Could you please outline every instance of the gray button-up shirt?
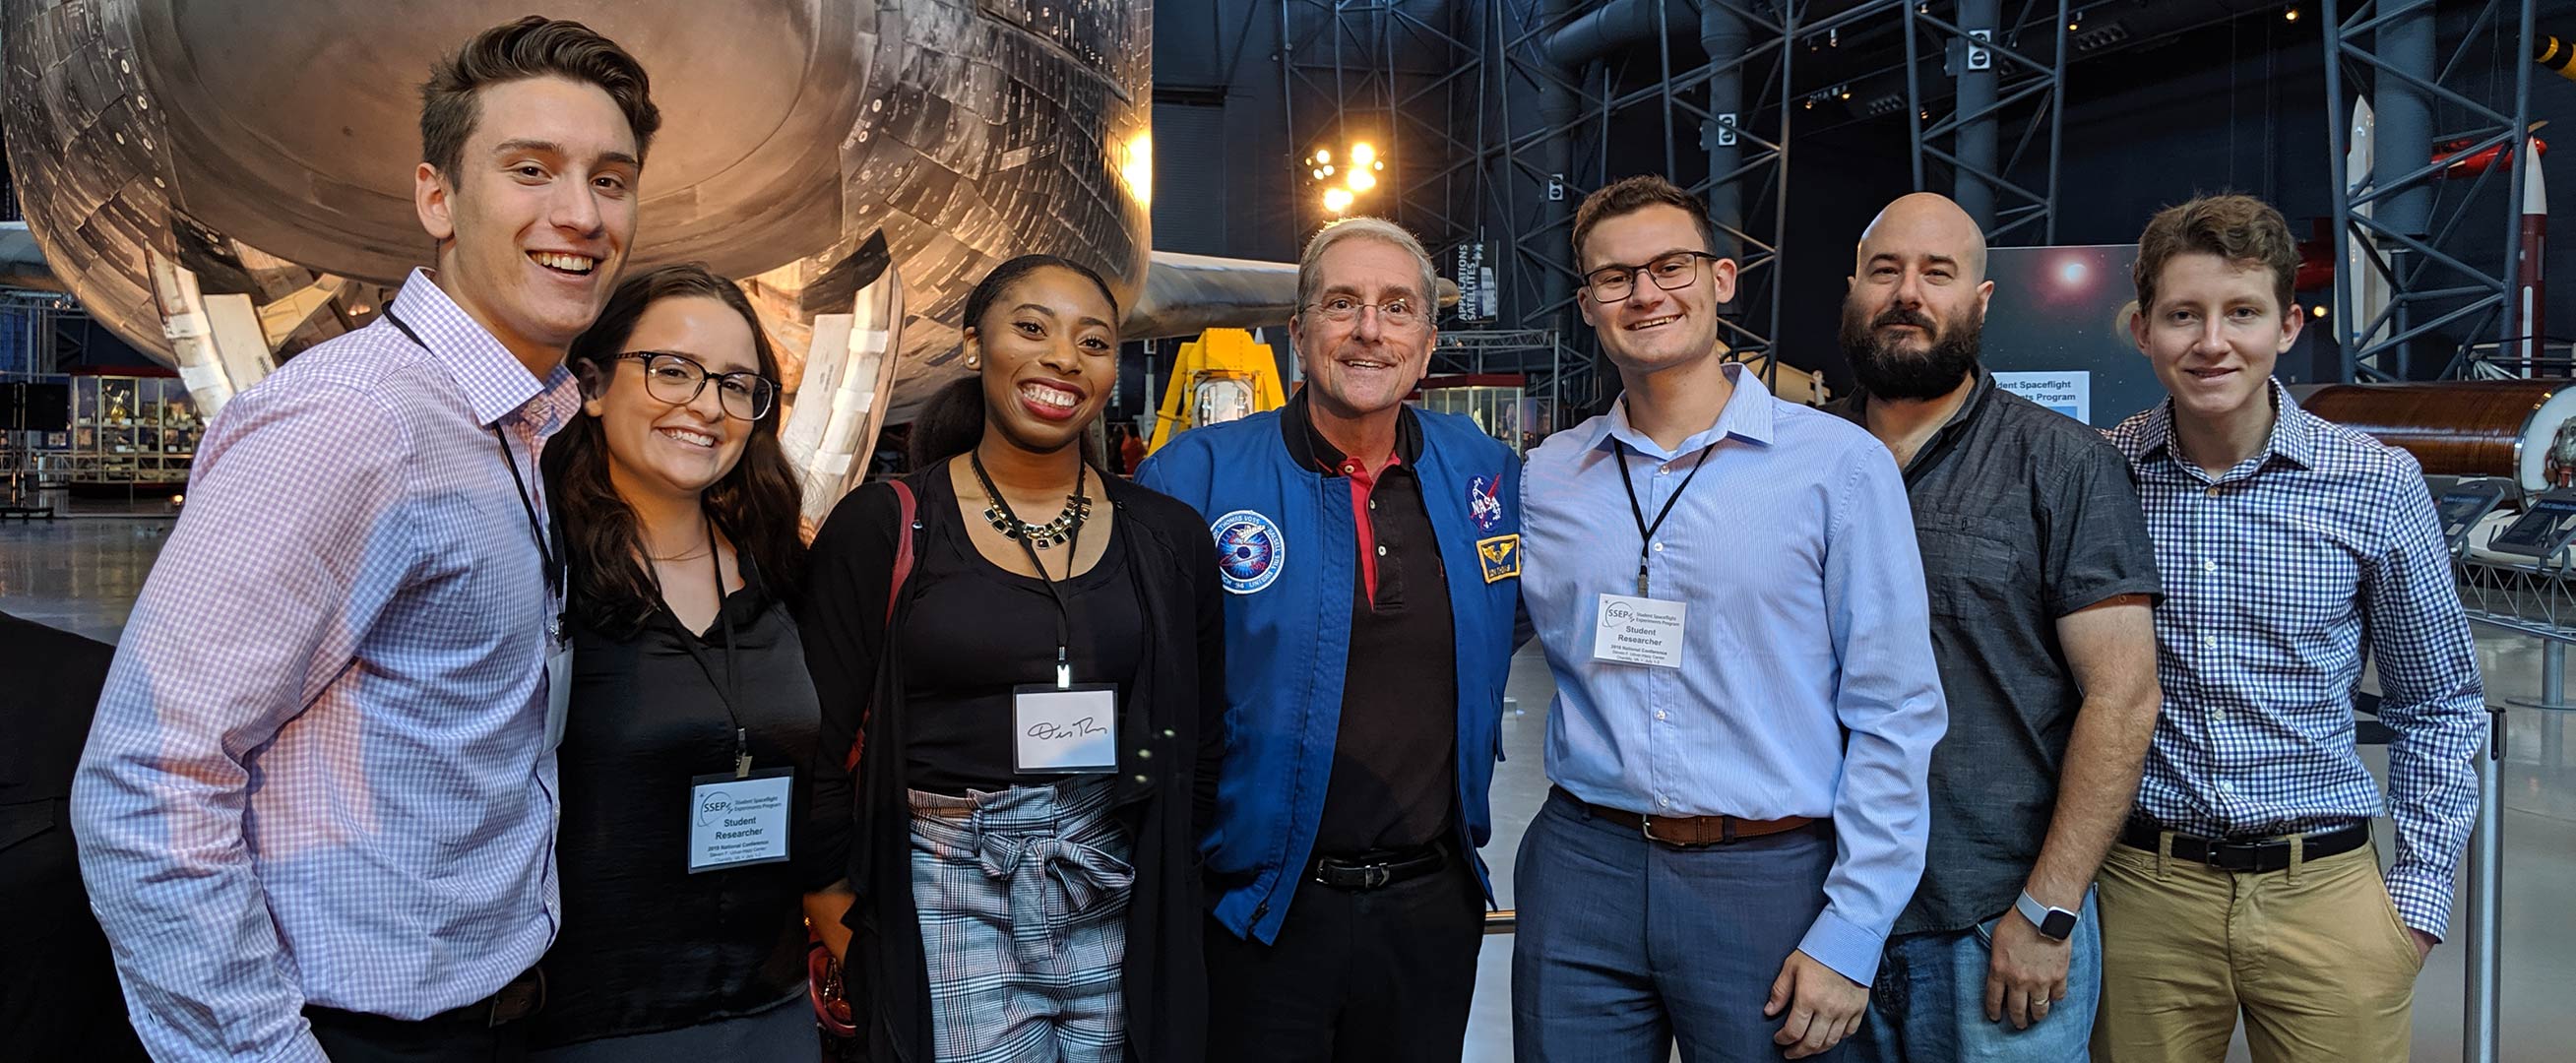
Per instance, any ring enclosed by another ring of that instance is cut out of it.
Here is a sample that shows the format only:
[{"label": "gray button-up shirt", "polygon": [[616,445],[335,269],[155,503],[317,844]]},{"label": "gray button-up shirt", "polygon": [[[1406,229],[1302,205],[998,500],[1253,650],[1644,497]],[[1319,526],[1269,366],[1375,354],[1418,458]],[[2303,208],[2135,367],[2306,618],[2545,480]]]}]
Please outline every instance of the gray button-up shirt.
[{"label": "gray button-up shirt", "polygon": [[[1904,469],[1929,596],[1933,648],[1950,710],[1950,725],[1930,764],[1931,829],[1922,881],[1893,934],[1962,930],[2009,909],[2036,861],[2052,818],[2064,756],[2082,696],[2055,631],[2057,619],[2120,595],[2161,593],[2153,550],[2124,458],[2091,427],[1997,388],[1981,367],[1969,399]],[[1868,395],[1857,394],[1827,408],[1863,425]]]}]

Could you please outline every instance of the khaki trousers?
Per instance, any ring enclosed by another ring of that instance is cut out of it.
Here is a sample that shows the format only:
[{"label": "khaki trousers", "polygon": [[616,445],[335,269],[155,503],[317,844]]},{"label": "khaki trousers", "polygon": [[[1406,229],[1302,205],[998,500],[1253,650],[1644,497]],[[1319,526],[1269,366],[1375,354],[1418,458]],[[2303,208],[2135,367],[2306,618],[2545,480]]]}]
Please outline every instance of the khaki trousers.
[{"label": "khaki trousers", "polygon": [[2224,1060],[2240,1010],[2255,1063],[2369,1063],[2406,1060],[2409,1053],[2413,984],[2422,962],[2393,905],[2370,846],[2267,873],[2226,872],[2115,843],[2097,878],[2103,945],[2102,997],[2091,1047],[2103,1063],[2217,1063]]}]

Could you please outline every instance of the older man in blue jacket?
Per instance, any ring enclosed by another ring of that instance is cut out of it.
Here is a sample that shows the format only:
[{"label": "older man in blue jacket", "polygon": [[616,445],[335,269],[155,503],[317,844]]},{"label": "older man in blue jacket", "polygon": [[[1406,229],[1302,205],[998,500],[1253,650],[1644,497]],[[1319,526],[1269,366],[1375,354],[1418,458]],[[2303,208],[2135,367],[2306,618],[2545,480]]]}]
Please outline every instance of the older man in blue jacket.
[{"label": "older man in blue jacket", "polygon": [[1212,830],[1203,843],[1214,906],[1207,948],[1212,1060],[1456,1059],[1460,1057],[1489,889],[1477,850],[1491,835],[1487,791],[1499,750],[1499,713],[1514,637],[1519,576],[1518,458],[1464,417],[1416,411],[1402,402],[1422,378],[1435,337],[1433,268],[1416,238],[1386,220],[1353,217],[1311,238],[1300,263],[1300,306],[1289,327],[1308,382],[1284,409],[1180,435],[1140,469],[1139,482],[1193,504],[1211,521],[1227,596],[1228,740]]}]

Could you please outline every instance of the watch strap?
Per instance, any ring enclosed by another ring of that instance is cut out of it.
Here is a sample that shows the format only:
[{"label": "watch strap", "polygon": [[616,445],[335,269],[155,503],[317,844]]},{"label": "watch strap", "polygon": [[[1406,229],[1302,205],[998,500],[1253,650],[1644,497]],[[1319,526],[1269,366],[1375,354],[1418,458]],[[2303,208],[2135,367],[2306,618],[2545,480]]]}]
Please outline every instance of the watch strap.
[{"label": "watch strap", "polygon": [[[2056,908],[2043,904],[2024,891],[2017,896],[2014,909],[2044,936],[2061,942],[2071,935],[2080,918],[2076,912]],[[2063,916],[2064,933],[2051,933],[2052,918]]]}]

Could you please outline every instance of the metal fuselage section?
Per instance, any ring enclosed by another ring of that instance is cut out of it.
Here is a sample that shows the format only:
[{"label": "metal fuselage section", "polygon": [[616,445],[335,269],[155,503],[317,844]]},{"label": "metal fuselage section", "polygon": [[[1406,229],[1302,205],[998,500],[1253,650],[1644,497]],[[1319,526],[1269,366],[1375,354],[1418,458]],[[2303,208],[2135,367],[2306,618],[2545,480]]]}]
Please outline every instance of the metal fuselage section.
[{"label": "metal fuselage section", "polygon": [[[963,297],[993,264],[1022,252],[1056,253],[1099,269],[1128,308],[1143,287],[1149,253],[1150,6],[1099,0],[761,0],[563,0],[547,13],[581,20],[623,45],[646,66],[665,122],[647,157],[633,266],[697,259],[734,278],[760,277],[753,294],[793,352],[812,314],[848,311],[855,252],[878,236],[906,291],[898,411],[952,376]],[[390,286],[433,252],[413,210],[420,86],[433,61],[483,28],[524,14],[526,4],[362,0],[8,0],[0,36],[8,63],[7,147],[29,225],[55,275],[95,316],[143,351],[169,357],[147,261],[156,252],[195,272],[208,291],[245,292],[263,304],[332,277]],[[287,353],[369,321],[382,292],[353,285],[286,342]]]}]

